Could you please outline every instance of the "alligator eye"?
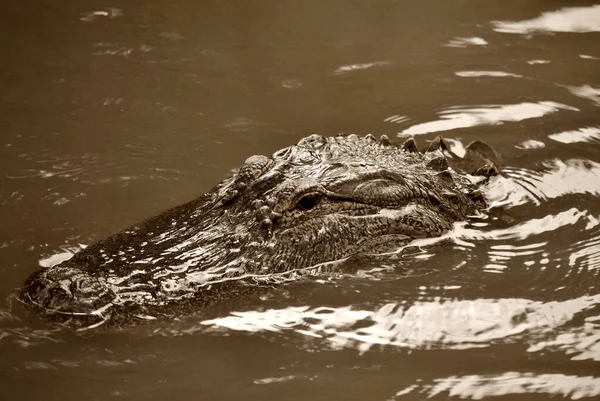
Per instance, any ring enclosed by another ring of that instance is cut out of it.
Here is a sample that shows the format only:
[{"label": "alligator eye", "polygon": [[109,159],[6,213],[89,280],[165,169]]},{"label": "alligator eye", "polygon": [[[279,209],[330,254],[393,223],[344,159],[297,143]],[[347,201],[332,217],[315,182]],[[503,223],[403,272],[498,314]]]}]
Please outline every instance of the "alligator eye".
[{"label": "alligator eye", "polygon": [[322,198],[321,194],[312,193],[314,194],[308,194],[301,197],[296,204],[296,208],[300,210],[306,211],[310,210],[315,207],[319,204]]}]

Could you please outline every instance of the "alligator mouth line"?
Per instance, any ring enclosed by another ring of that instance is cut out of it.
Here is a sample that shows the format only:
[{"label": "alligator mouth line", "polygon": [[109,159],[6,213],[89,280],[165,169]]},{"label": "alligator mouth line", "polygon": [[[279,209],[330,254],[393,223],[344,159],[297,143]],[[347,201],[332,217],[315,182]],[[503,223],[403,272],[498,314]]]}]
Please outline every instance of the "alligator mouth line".
[{"label": "alligator mouth line", "polygon": [[64,315],[85,316],[94,315],[98,311],[106,307],[106,305],[89,312],[77,312],[65,311],[55,308],[50,308],[41,304],[32,298],[30,294],[26,294],[28,300],[20,299],[23,297],[18,297],[18,301],[25,305],[29,303],[49,314],[60,314]]}]

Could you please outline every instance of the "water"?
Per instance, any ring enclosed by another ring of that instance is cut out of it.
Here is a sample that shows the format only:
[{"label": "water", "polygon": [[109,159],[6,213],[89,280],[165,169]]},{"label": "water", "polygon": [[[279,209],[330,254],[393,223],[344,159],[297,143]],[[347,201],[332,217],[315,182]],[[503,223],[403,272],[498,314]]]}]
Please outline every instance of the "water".
[{"label": "water", "polygon": [[[4,5],[2,13],[0,103],[5,112],[0,124],[0,222],[0,379],[4,400],[204,399],[318,399],[363,400],[476,399],[495,396],[498,400],[591,399],[600,397],[600,66],[600,6],[587,1],[378,1],[265,1],[57,2],[34,0]],[[27,316],[14,298],[21,283],[40,265],[51,265],[91,242],[207,191],[251,154],[269,154],[313,132],[329,135],[345,132],[386,134],[398,140],[412,134],[423,145],[442,132],[457,152],[474,139],[484,140],[502,154],[503,177],[494,180],[487,191],[494,204],[486,215],[459,225],[444,239],[419,242],[389,263],[363,261],[355,273],[303,280],[224,305],[211,313],[117,332],[68,332]]]}]

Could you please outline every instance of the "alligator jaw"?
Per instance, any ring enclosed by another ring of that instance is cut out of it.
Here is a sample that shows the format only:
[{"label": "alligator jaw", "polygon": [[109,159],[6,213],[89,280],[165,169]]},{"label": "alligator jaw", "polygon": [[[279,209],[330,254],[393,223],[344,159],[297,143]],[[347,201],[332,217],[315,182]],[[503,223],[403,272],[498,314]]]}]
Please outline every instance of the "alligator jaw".
[{"label": "alligator jaw", "polygon": [[21,292],[21,300],[40,315],[62,322],[77,321],[76,326],[101,324],[104,320],[102,316],[102,310],[110,306],[115,295],[102,280],[78,269],[64,268],[59,265],[54,267],[36,272],[28,278]]}]

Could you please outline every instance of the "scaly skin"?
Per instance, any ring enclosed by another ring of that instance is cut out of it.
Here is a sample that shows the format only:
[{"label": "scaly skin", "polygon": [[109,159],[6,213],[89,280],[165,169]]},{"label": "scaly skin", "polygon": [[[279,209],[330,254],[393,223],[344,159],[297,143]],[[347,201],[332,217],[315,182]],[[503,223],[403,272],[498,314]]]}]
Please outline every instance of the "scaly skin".
[{"label": "scaly skin", "polygon": [[[304,273],[322,269],[327,263],[356,255],[389,251],[418,238],[438,236],[449,230],[454,222],[463,220],[485,206],[485,201],[468,176],[448,168],[447,157],[460,162],[447,148],[442,138],[435,139],[426,153],[419,153],[412,137],[402,146],[391,145],[385,136],[378,140],[371,136],[360,138],[354,135],[328,138],[313,135],[270,156],[251,156],[237,173],[200,198],[170,210],[90,246],[67,261],[31,275],[22,289],[21,298],[33,311],[53,321],[66,323],[75,327],[92,327],[102,324],[130,325],[147,319],[185,314],[233,297],[239,297],[261,284],[296,278]],[[478,142],[468,149],[468,156],[479,155],[490,147]],[[478,171],[490,176],[496,169],[488,168]]]}]

